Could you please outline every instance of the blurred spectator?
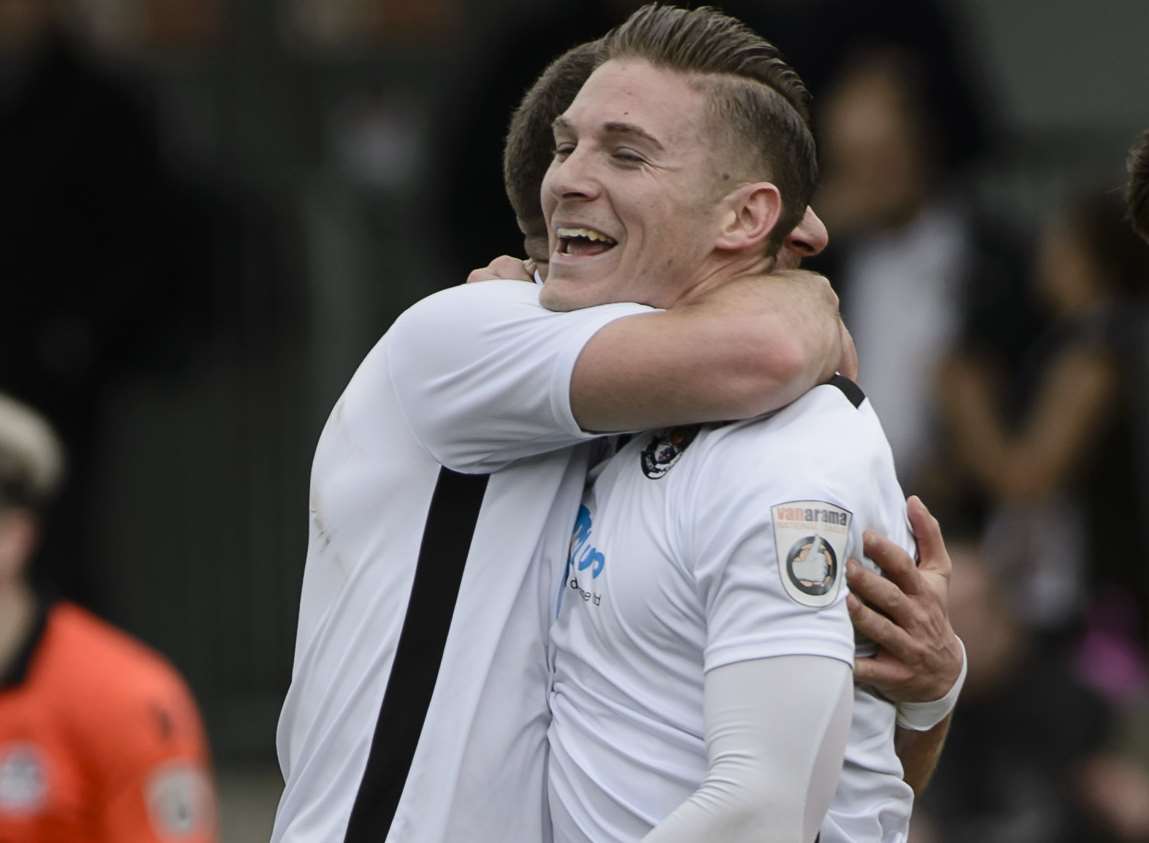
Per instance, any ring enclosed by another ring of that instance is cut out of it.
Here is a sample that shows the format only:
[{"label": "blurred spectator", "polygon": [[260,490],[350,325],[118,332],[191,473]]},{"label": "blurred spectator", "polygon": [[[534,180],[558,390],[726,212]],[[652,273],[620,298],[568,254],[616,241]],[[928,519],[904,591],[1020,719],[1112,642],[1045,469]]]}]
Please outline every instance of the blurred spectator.
[{"label": "blurred spectator", "polygon": [[915,808],[928,832],[914,834],[915,843],[1075,843],[1145,840],[1149,834],[1149,779],[1141,767],[1114,754],[1109,746],[1116,714],[1099,696],[1077,682],[1063,662],[1053,659],[1030,640],[1004,596],[1010,581],[996,579],[974,545],[957,539],[951,531],[949,545],[954,567],[950,593],[950,616],[967,649],[970,672],[935,779]]},{"label": "blurred spectator", "polygon": [[40,534],[42,509],[57,491],[63,470],[63,454],[47,423],[30,410],[0,394],[0,840],[27,843],[116,843],[181,840],[190,843],[211,843],[215,838],[214,805],[205,739],[196,706],[180,677],[161,657],[73,604],[56,601],[31,587],[26,573]]},{"label": "blurred spectator", "polygon": [[[1145,241],[1149,243],[1149,130],[1146,130],[1130,152],[1127,162],[1128,178],[1126,193],[1129,219],[1135,230]],[[1144,387],[1149,387],[1149,317],[1142,320],[1138,347],[1143,353],[1131,361],[1129,376]],[[1139,476],[1143,479],[1149,478],[1149,436],[1142,425],[1134,428],[1138,433],[1138,462]],[[1135,419],[1149,419],[1149,388],[1142,388],[1135,396],[1131,409]],[[1138,523],[1149,526],[1149,493],[1141,495],[1141,512]]]},{"label": "blurred spectator", "polygon": [[863,54],[896,50],[923,58],[916,83],[923,91],[945,172],[956,175],[985,157],[994,139],[994,104],[981,80],[982,55],[967,36],[959,5],[945,0],[731,0],[725,7],[777,45],[800,74],[819,103],[848,67],[856,65]]},{"label": "blurred spectator", "polygon": [[938,487],[953,474],[939,469],[947,459],[935,389],[941,362],[958,347],[1000,361],[1015,359],[1032,321],[1024,293],[1023,251],[998,227],[976,212],[948,164],[954,156],[928,90],[930,57],[894,47],[855,53],[821,102],[824,179],[815,203],[831,231],[831,254],[824,267],[840,292],[844,316],[857,342],[861,364],[860,379],[881,416],[905,487],[928,496],[940,510],[952,507],[961,490]]},{"label": "blurred spectator", "polygon": [[[1010,572],[1017,601],[1030,620],[1048,629],[1073,623],[1087,599],[1095,605],[1094,645],[1106,641],[1113,672],[1103,683],[1111,691],[1130,690],[1145,678],[1136,650],[1149,641],[1149,570],[1135,551],[1149,540],[1142,517],[1148,477],[1138,476],[1138,454],[1149,445],[1132,407],[1149,385],[1139,381],[1135,364],[1145,356],[1146,293],[1149,289],[1149,247],[1130,231],[1119,196],[1112,191],[1085,194],[1065,206],[1045,227],[1040,243],[1037,289],[1055,321],[1015,368],[1023,375],[1005,392],[996,371],[966,356],[949,367],[944,389],[959,460],[997,505],[990,537]],[[1103,662],[1093,658],[1092,669],[1099,670]]]},{"label": "blurred spectator", "polygon": [[1139,235],[1149,241],[1149,130],[1147,130],[1130,152],[1128,163],[1128,171],[1127,200],[1130,219]]},{"label": "blurred spectator", "polygon": [[167,370],[186,353],[189,337],[204,325],[206,246],[202,224],[163,168],[156,124],[138,89],[92,61],[62,23],[61,3],[44,0],[0,0],[0,232],[0,278],[4,279],[6,317],[0,335],[0,388],[41,408],[61,432],[76,467],[77,481],[61,499],[55,528],[48,537],[41,570],[67,592],[99,605],[98,578],[90,575],[89,484],[97,469],[95,456],[108,387],[128,369]]}]

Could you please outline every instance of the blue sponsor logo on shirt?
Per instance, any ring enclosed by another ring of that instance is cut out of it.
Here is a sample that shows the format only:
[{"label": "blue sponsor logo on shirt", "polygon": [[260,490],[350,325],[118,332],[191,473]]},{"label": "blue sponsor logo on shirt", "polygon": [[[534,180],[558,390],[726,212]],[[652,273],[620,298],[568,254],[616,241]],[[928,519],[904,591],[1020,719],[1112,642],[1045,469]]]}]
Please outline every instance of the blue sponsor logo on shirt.
[{"label": "blue sponsor logo on shirt", "polygon": [[593,567],[592,578],[598,578],[605,566],[605,555],[589,543],[593,524],[591,513],[586,506],[582,505],[579,510],[572,536],[571,546],[568,565],[577,564],[577,570],[581,572]]},{"label": "blue sponsor logo on shirt", "polygon": [[[586,505],[580,505],[573,530],[566,568],[564,574],[564,592],[567,587],[578,594],[584,602],[597,606],[601,604],[602,594],[593,589],[593,582],[602,574],[606,564],[606,554],[590,543],[593,525],[592,514]],[[580,573],[583,580],[589,570],[591,588],[586,588],[580,581]]]}]

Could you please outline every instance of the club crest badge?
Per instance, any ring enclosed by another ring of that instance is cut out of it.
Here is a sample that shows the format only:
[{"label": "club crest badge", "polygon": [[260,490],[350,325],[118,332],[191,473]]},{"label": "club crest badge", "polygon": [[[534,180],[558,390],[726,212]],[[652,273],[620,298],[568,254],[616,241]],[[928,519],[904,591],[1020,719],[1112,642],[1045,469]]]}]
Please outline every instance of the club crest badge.
[{"label": "club crest badge", "polygon": [[0,747],[0,813],[27,815],[35,814],[45,807],[48,787],[44,762],[40,751],[34,745],[19,743]]},{"label": "club crest badge", "polygon": [[775,549],[782,584],[787,594],[797,603],[814,608],[830,605],[838,596],[844,576],[846,550],[852,514],[847,510],[824,501],[794,501],[773,506],[771,510],[774,529]]},{"label": "club crest badge", "polygon": [[205,835],[213,824],[213,801],[210,783],[199,769],[185,762],[176,761],[160,767],[151,776],[147,785],[147,802],[152,825],[159,835],[166,839]]},{"label": "club crest badge", "polygon": [[699,431],[698,425],[673,428],[656,432],[641,453],[641,464],[645,476],[650,479],[659,479],[666,475],[689,445],[693,442]]}]

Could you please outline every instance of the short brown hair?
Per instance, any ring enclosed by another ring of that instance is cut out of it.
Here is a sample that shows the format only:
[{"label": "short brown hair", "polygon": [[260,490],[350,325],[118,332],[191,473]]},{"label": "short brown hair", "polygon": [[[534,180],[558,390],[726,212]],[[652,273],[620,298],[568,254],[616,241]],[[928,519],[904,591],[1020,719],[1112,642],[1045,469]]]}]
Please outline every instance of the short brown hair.
[{"label": "short brown hair", "polygon": [[691,10],[648,3],[603,38],[603,60],[637,58],[661,68],[703,77],[697,80],[706,90],[713,123],[746,159],[750,178],[768,177],[778,188],[782,198],[782,214],[768,242],[774,252],[803,217],[817,183],[818,169],[815,143],[809,124],[811,96],[797,73],[785,62],[778,49],[740,21],[707,6]]},{"label": "short brown hair", "polygon": [[507,196],[519,220],[530,221],[543,217],[540,198],[542,180],[553,158],[553,137],[552,124],[557,117],[567,110],[598,63],[600,42],[592,41],[573,47],[549,65],[531,87],[513,113],[505,143],[503,161],[504,182]]},{"label": "short brown hair", "polygon": [[1147,241],[1149,241],[1149,130],[1147,130],[1129,153],[1128,170],[1129,179],[1126,190],[1126,203],[1130,220],[1136,232]]}]

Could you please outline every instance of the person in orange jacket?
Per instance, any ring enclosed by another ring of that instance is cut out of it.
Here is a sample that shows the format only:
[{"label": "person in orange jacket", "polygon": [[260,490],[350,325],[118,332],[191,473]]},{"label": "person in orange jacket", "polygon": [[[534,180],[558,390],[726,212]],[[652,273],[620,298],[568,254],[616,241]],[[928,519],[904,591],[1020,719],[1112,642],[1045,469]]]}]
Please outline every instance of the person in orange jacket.
[{"label": "person in orange jacket", "polygon": [[0,394],[0,843],[215,843],[215,800],[210,776],[207,743],[196,704],[179,674],[157,653],[75,605],[52,598],[32,585],[28,568],[35,551],[45,509],[62,483],[63,455],[55,434],[37,412]]}]

